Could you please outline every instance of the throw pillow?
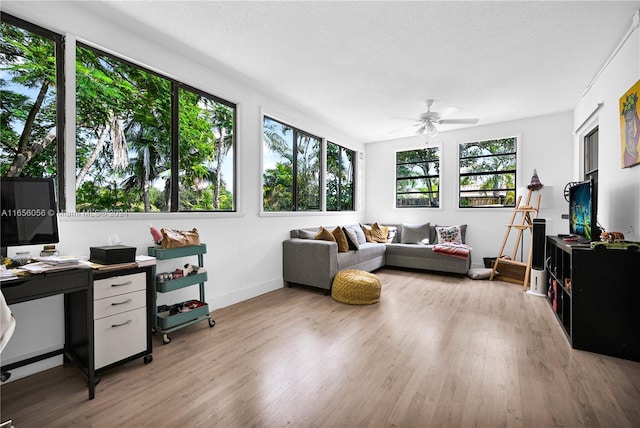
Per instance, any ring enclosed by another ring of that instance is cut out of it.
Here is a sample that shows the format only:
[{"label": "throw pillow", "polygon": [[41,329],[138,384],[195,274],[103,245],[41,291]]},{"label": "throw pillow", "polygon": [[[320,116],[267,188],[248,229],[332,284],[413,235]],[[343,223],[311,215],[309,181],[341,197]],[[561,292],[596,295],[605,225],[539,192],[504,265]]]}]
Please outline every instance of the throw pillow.
[{"label": "throw pillow", "polygon": [[348,244],[348,248],[352,250],[359,250],[360,246],[355,230],[354,229],[356,228],[349,226],[345,226],[344,228],[343,226],[343,231],[346,236],[346,237]]},{"label": "throw pillow", "polygon": [[390,243],[396,241],[394,242],[398,242],[396,238],[397,232],[397,227],[393,226],[387,226],[388,230],[387,242]]},{"label": "throw pillow", "polygon": [[488,268],[472,268],[468,270],[467,275],[470,278],[476,280],[482,279],[486,279],[490,278],[491,273],[492,269]]},{"label": "throw pillow", "polygon": [[[466,243],[466,234],[467,224],[462,224],[458,225],[455,225],[460,228],[461,234],[462,243]],[[436,225],[431,227],[431,241],[434,243],[438,242],[437,241],[437,233],[435,229],[438,227],[452,227],[450,226],[440,226]]]},{"label": "throw pillow", "polygon": [[331,233],[335,239],[336,242],[338,246],[338,252],[345,252],[349,250],[349,245],[346,237],[345,234],[342,229],[338,225]]},{"label": "throw pillow", "polygon": [[462,239],[460,227],[456,226],[452,226],[448,227],[436,227],[436,232],[438,244],[447,243],[458,243],[463,244]]},{"label": "throw pillow", "polygon": [[350,225],[350,228],[353,230],[357,237],[357,240],[359,244],[363,244],[367,242],[364,232],[360,225],[356,224],[354,225]]},{"label": "throw pillow", "polygon": [[366,242],[373,242],[371,227],[364,225],[361,224],[361,227],[365,236]]},{"label": "throw pillow", "polygon": [[410,244],[429,244],[429,239],[430,223],[428,222],[423,224],[402,224],[401,243]]},{"label": "throw pillow", "polygon": [[334,235],[328,230],[324,228],[321,226],[318,232],[315,236],[314,239],[319,240],[323,240],[327,241],[336,242]]},{"label": "throw pillow", "polygon": [[388,233],[388,229],[387,227],[378,225],[378,223],[374,223],[371,228],[371,233],[373,242],[384,243],[388,242],[387,241]]},{"label": "throw pillow", "polygon": [[300,229],[298,231],[298,237],[302,239],[314,239],[316,234],[317,233],[308,230]]}]

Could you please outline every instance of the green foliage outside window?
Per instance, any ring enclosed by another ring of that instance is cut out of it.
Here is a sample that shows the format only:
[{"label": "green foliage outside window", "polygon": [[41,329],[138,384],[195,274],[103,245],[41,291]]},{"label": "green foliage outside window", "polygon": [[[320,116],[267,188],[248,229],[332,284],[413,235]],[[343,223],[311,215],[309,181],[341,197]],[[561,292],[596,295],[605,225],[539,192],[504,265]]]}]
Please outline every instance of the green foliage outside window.
[{"label": "green foliage outside window", "polygon": [[459,144],[459,160],[460,170],[459,193],[459,206],[464,208],[481,207],[508,207],[515,206],[516,182],[516,155],[517,141],[515,137]]},{"label": "green foliage outside window", "polygon": [[[235,106],[182,84],[82,45],[76,46],[76,211],[113,209],[147,212],[176,211],[234,211],[234,148]],[[58,168],[57,149],[56,91],[56,71],[63,59],[56,57],[56,43],[62,43],[61,39],[48,38],[7,22],[4,17],[1,26],[0,88],[2,99],[1,113],[2,137],[0,151],[2,176],[55,176]]]},{"label": "green foliage outside window", "polygon": [[355,152],[331,142],[327,142],[327,158],[326,201],[326,211],[354,210],[354,162]]},{"label": "green foliage outside window", "polygon": [[440,183],[440,171],[439,148],[435,147],[411,150],[396,153],[396,207],[400,208],[415,207],[439,207]]},{"label": "green foliage outside window", "polygon": [[265,116],[263,123],[263,211],[303,211],[320,210],[320,155],[321,139]]},{"label": "green foliage outside window", "polygon": [[44,177],[55,177],[57,173],[57,113],[56,45],[57,41],[50,37],[46,37],[3,21],[0,25],[0,133],[0,171],[3,176],[16,177],[21,176]]}]

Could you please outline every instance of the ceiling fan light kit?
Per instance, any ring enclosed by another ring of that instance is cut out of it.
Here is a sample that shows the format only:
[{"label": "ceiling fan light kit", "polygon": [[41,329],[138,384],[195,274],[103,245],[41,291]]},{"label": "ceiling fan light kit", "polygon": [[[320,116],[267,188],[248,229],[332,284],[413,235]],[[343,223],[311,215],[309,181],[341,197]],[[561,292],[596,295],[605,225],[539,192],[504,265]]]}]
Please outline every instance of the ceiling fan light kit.
[{"label": "ceiling fan light kit", "polygon": [[426,100],[427,110],[418,117],[416,125],[419,126],[416,131],[416,134],[427,136],[427,144],[430,138],[437,136],[439,132],[435,124],[443,124],[441,125],[450,124],[456,125],[465,124],[474,124],[478,122],[479,118],[469,118],[445,119],[444,116],[449,113],[455,112],[456,109],[452,108],[448,108],[442,113],[434,112],[430,111],[434,101],[433,99]]}]

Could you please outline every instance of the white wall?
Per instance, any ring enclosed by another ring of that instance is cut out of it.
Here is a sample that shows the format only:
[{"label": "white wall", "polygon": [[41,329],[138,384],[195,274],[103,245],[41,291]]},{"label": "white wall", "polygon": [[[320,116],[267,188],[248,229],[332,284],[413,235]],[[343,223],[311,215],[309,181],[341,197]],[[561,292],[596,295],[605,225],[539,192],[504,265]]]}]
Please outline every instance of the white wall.
[{"label": "white wall", "polygon": [[[226,68],[204,58],[201,62],[187,50],[176,51],[107,21],[102,17],[87,15],[80,2],[40,2],[35,8],[33,2],[2,2],[3,11],[43,27],[87,42],[138,62],[207,92],[237,103],[237,214],[129,214],[124,217],[68,217],[60,215],[60,242],[57,246],[63,254],[88,256],[90,246],[105,245],[115,234],[127,245],[138,247],[137,254],[145,254],[151,241],[148,225],[181,229],[197,228],[208,250],[204,263],[210,273],[206,288],[207,301],[212,309],[223,307],[261,294],[282,287],[282,241],[288,237],[288,230],[295,228],[360,222],[361,212],[322,214],[261,214],[261,136],[262,113],[275,116],[295,126],[360,152],[364,150],[364,144],[352,140],[330,125],[306,114],[254,88],[239,76],[229,76]],[[62,320],[62,299],[53,298],[45,305],[30,302],[12,307],[17,319],[16,336],[29,337],[28,343],[13,338],[3,353],[4,363],[63,344],[63,333],[59,323],[51,320]],[[197,286],[173,295],[160,295],[159,303],[197,297]],[[12,380],[31,372],[31,367],[14,371]],[[159,270],[173,270],[181,264],[164,262]],[[32,247],[31,253],[38,255],[41,247]],[[50,364],[59,364],[60,358]],[[67,126],[72,127],[68,118]]]},{"label": "white wall", "polygon": [[[493,257],[497,255],[513,210],[506,208],[458,209],[458,143],[514,136],[519,138],[517,187],[527,188],[535,168],[541,181],[545,186],[538,192],[534,192],[534,198],[540,193],[541,200],[539,217],[547,220],[547,234],[568,233],[568,221],[561,219],[561,215],[568,213],[568,205],[563,196],[563,190],[566,183],[572,180],[572,116],[570,111],[556,114],[441,133],[428,144],[439,145],[441,153],[441,207],[436,209],[430,208],[395,208],[395,153],[399,151],[425,147],[425,137],[421,136],[367,144],[366,151],[367,159],[365,205],[366,220],[370,222],[409,223],[431,222],[439,225],[468,224],[466,242],[473,247],[473,266],[483,266],[483,257]],[[510,241],[507,254],[511,255],[514,247]],[[529,241],[528,237],[524,242],[526,255]],[[512,231],[510,237],[516,236]]]},{"label": "white wall", "polygon": [[[583,137],[597,125],[599,129],[599,149],[598,222],[606,230],[623,232],[627,240],[640,241],[640,165],[625,169],[621,168],[621,158],[620,97],[628,91],[640,78],[640,30],[636,27],[631,35],[584,96],[579,101],[574,111],[574,128],[579,128],[574,140],[574,157],[577,161],[574,170],[574,179],[581,179],[583,173],[580,160]],[[588,118],[600,102],[604,104],[592,118]]]}]

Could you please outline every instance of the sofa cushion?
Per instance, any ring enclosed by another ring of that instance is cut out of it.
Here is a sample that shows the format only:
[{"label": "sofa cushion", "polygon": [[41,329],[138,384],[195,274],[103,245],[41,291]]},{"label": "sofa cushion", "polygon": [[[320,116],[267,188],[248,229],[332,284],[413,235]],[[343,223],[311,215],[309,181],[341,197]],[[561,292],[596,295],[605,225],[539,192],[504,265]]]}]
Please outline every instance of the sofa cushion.
[{"label": "sofa cushion", "polygon": [[298,236],[296,237],[303,239],[315,239],[315,237],[318,231],[314,231],[305,229],[299,229],[297,232]]},{"label": "sofa cushion", "polygon": [[339,226],[332,230],[331,234],[333,235],[338,246],[338,252],[345,252],[349,250],[349,246],[346,235],[345,234],[342,228]]},{"label": "sofa cushion", "polygon": [[327,241],[336,242],[334,235],[328,230],[323,227],[320,227],[317,233],[314,238],[314,239],[319,240],[323,240]]},{"label": "sofa cushion", "polygon": [[430,223],[428,222],[423,224],[407,224],[403,223],[402,226],[401,243],[412,244],[430,244]]},{"label": "sofa cushion", "polygon": [[358,239],[353,227],[351,226],[344,226],[343,229],[345,235],[348,243],[348,248],[351,250],[359,250],[360,246]]},{"label": "sofa cushion", "polygon": [[[352,268],[353,266],[357,266],[376,258],[384,258],[386,249],[384,244],[376,243],[366,243],[361,245],[359,251],[348,251],[344,253],[337,253],[337,265],[338,271],[343,269]],[[380,264],[383,265],[384,261]]]}]

